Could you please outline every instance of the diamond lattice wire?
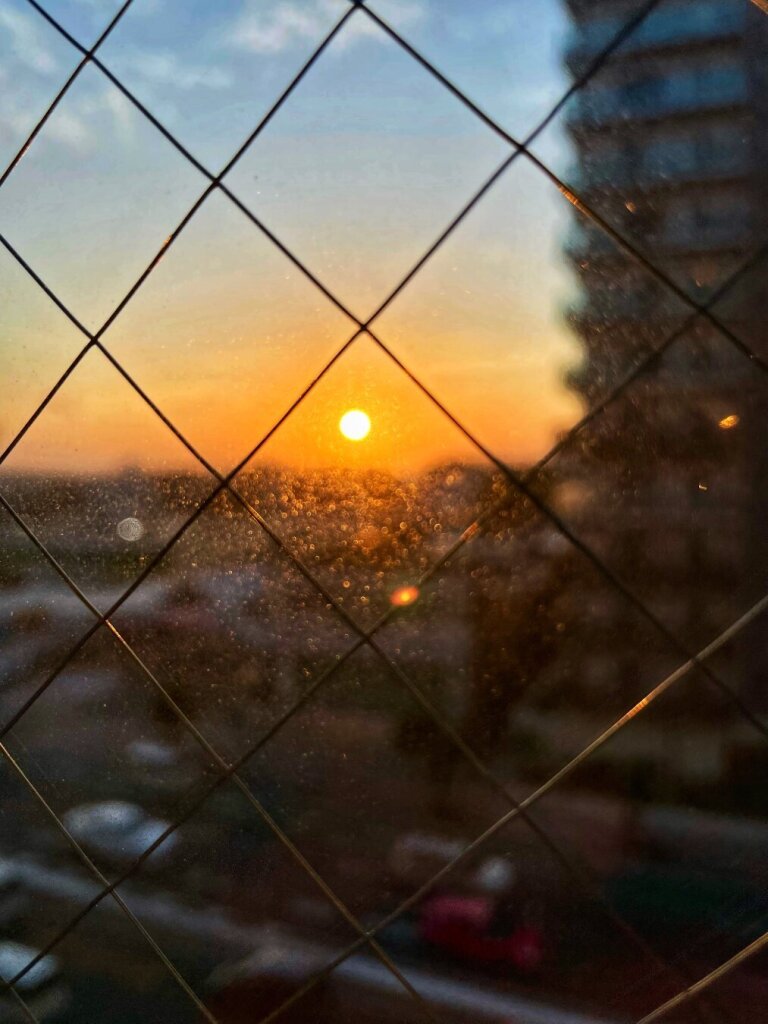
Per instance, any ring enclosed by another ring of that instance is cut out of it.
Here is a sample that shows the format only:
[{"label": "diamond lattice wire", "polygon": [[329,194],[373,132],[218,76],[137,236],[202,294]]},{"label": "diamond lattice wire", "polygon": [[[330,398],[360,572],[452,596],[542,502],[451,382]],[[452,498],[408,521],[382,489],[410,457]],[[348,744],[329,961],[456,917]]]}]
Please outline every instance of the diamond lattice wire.
[{"label": "diamond lattice wire", "polygon": [[[320,280],[240,202],[220,180],[229,171],[234,161],[231,161],[220,175],[209,174],[173,136],[166,132],[166,135],[198,170],[202,170],[211,183],[181,223],[180,227],[171,234],[168,244],[174,241],[201,204],[214,189],[218,188],[248,216],[256,226],[264,230],[271,241],[279,246],[302,272],[358,324],[355,333],[309,385],[264,439],[264,444],[274,432],[290,416],[293,416],[319,381],[324,377],[344,354],[349,347],[365,334],[394,362],[398,369],[412,380],[430,401],[500,470],[517,492],[521,492],[543,515],[546,516],[564,536],[565,536],[587,559],[589,559],[626,600],[635,605],[659,632],[662,633],[676,651],[688,658],[690,653],[685,643],[682,643],[650,607],[618,578],[619,578],[603,559],[565,523],[565,521],[541,498],[540,494],[531,487],[530,482],[555,453],[555,450],[542,460],[531,472],[522,476],[511,469],[503,459],[496,457],[436,398],[432,391],[413,373],[398,358],[371,328],[372,321],[380,315],[411,278],[424,266],[438,248],[464,217],[485,195],[512,163],[519,153],[527,160],[531,161],[546,176],[561,188],[565,187],[559,177],[530,150],[531,144],[557,115],[569,96],[583,88],[599,71],[604,60],[642,25],[642,22],[658,4],[648,4],[622,27],[609,46],[576,82],[563,102],[562,100],[540,126],[538,130],[530,134],[522,145],[483,115],[484,122],[491,125],[515,149],[438,240],[415,265],[414,268],[371,317],[364,321],[357,318],[321,284]],[[218,473],[210,463],[207,462],[183,436],[161,409],[152,403],[117,359],[109,351],[101,341],[101,336],[111,325],[159,262],[167,246],[161,252],[150,264],[137,283],[127,294],[126,298],[112,312],[103,327],[93,336],[71,314],[37,275],[32,267],[25,263],[25,267],[45,289],[51,297],[89,339],[85,349],[67,371],[58,384],[39,408],[38,412],[21,432],[12,441],[5,454],[8,456],[86,354],[92,347],[107,357],[128,382],[161,418],[196,458],[198,458],[205,467],[219,482],[214,495],[226,489],[240,502],[245,511],[267,531],[271,538],[283,550],[309,581],[320,590],[326,600],[335,607],[351,630],[360,636],[352,650],[355,650],[360,643],[372,646],[378,656],[388,662],[390,669],[393,669],[401,677],[402,682],[418,694],[420,692],[402,671],[398,671],[385,651],[373,639],[374,634],[395,612],[388,612],[372,629],[363,629],[323,585],[322,581],[315,579],[311,571],[297,558],[280,536],[232,484],[239,471],[250,460],[246,458],[229,474]],[[761,359],[747,347],[746,343],[739,335],[724,324],[713,313],[711,307],[727,289],[726,283],[706,304],[693,301],[663,270],[657,267],[625,239],[612,226],[571,191],[566,194],[579,209],[593,220],[604,231],[630,253],[648,272],[658,279],[693,310],[692,317],[706,320],[724,334],[732,344],[752,359],[762,369],[764,368]],[[666,351],[686,331],[684,326],[671,333],[654,352],[638,363],[614,390],[591,410],[581,423],[575,426],[568,436],[573,436],[620,396],[651,362],[658,357],[658,352]],[[356,17],[367,17],[378,25],[378,28],[391,36],[413,59],[417,60],[475,112],[480,113],[464,95],[454,87],[428,62],[376,15],[367,10],[354,13]],[[705,663],[706,659],[686,660],[685,671],[696,665],[717,686],[726,690],[752,724],[765,731],[759,718],[749,711],[742,701],[730,689]],[[33,695],[17,712],[6,726],[5,733],[28,712],[60,671],[87,640],[79,641],[72,653],[55,669]],[[426,584],[442,562],[447,562],[449,555],[454,555],[475,534],[482,520],[488,518],[490,513],[482,513],[469,528],[462,533],[456,543],[434,567],[424,572],[421,585]],[[471,750],[439,712],[422,694],[423,705],[469,760],[477,761]],[[171,551],[196,517],[201,514],[213,498],[207,499],[199,506],[192,519],[177,530],[160,550],[154,561],[159,561],[168,552]],[[104,621],[114,630],[110,619],[125,599],[137,587],[149,570],[137,579],[124,597],[115,602],[104,616],[101,616],[86,638]],[[26,531],[39,548],[53,562],[53,558],[40,540],[28,529],[11,505],[3,499],[6,508]],[[94,614],[99,614],[95,607],[62,567],[57,567],[70,586]],[[93,54],[82,47],[78,48],[118,86],[118,81]],[[240,765],[229,765],[227,760],[216,755],[224,774],[238,778],[232,770]],[[260,131],[262,125],[235,156],[235,161]],[[140,663],[140,658],[115,630],[120,640]],[[322,53],[323,45],[305,67],[307,71],[314,61]],[[159,123],[147,109],[141,109],[158,128]],[[6,242],[6,248],[21,261],[22,257]],[[295,707],[289,710],[284,717],[286,721],[295,713]],[[181,711],[171,698],[168,698],[176,714]],[[136,102],[125,87],[120,86],[125,95]],[[516,802],[510,814],[521,813]],[[633,715],[646,704],[642,702],[633,709]],[[268,115],[267,121],[272,114],[279,109],[280,101]],[[737,282],[740,271],[733,273],[733,282]],[[762,603],[755,605],[755,613],[762,610]],[[591,754],[592,747],[587,747],[583,755]],[[750,621],[751,615],[740,621],[740,624]],[[505,793],[509,794],[503,783],[498,784]],[[561,450],[565,442],[559,442],[557,450]],[[18,158],[14,160],[9,171],[18,163]],[[295,81],[301,81],[303,70]],[[628,718],[618,720],[621,726]],[[215,755],[213,748],[208,747],[210,753]],[[345,20],[354,12],[348,11]],[[151,674],[146,666],[142,666],[148,674]],[[67,83],[67,87],[72,83],[74,76]],[[343,28],[343,21],[336,30]],[[47,120],[47,113],[40,126]],[[108,888],[114,893],[114,886]],[[674,674],[672,678],[677,679],[679,676]],[[437,878],[429,883],[434,885]],[[477,766],[484,769],[478,761]],[[283,1011],[280,1007],[275,1013]],[[508,497],[502,504],[509,502]],[[46,13],[39,7],[40,13]],[[666,689],[666,682],[661,688]],[[120,13],[125,11],[127,4]],[[361,938],[358,943],[366,940]],[[651,691],[651,697],[656,691]]]}]

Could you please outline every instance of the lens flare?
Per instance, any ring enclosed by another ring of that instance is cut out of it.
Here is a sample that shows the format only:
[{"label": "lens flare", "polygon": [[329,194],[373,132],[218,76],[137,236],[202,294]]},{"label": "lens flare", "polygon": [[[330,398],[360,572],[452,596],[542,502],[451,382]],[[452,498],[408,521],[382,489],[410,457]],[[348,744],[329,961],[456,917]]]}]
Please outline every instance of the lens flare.
[{"label": "lens flare", "polygon": [[358,409],[352,409],[344,413],[339,422],[339,429],[342,435],[349,440],[354,441],[361,441],[370,433],[371,423],[369,416],[363,411]]},{"label": "lens flare", "polygon": [[390,596],[390,602],[395,606],[401,607],[413,604],[419,598],[419,589],[415,585],[398,587]]}]

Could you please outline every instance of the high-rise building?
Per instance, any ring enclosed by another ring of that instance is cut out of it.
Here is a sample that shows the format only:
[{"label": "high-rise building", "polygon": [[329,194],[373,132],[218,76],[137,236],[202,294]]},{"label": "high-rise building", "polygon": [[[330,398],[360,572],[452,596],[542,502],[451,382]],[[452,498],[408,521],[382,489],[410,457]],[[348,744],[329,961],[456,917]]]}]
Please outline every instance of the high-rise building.
[{"label": "high-rise building", "polygon": [[[583,358],[568,380],[589,407],[609,393],[650,349],[663,347],[663,353],[587,433],[572,463],[572,473],[584,496],[577,519],[596,549],[665,624],[693,650],[704,645],[768,588],[766,518],[768,508],[768,377],[704,317],[689,321],[691,309],[635,257],[579,215],[565,248],[581,293],[568,317],[582,344]],[[768,328],[760,283],[768,271],[768,261],[756,257],[768,234],[768,16],[748,0],[668,0],[659,4],[578,95],[568,114],[568,132],[576,164],[571,179],[580,196],[652,263],[697,303],[707,305],[762,357],[768,356]],[[574,26],[565,62],[576,79],[641,5],[635,0],[566,0]],[[763,644],[751,638],[729,668],[742,693],[760,710],[768,710]],[[752,265],[732,288],[725,283],[751,259]],[[627,633],[627,658],[637,656]]]}]

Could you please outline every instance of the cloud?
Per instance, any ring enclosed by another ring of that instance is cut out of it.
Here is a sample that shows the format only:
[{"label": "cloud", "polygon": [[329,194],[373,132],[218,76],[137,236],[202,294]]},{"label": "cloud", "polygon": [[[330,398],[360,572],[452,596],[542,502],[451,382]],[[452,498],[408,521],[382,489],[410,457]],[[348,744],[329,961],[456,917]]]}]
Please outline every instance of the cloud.
[{"label": "cloud", "polygon": [[49,122],[45,138],[62,143],[71,150],[78,153],[86,153],[91,149],[94,139],[86,118],[78,112],[67,109],[61,109]]},{"label": "cloud", "polygon": [[[106,137],[128,145],[135,136],[136,112],[126,97],[100,78],[83,75],[67,94],[45,126],[37,144],[60,145],[76,156],[90,156]],[[47,60],[44,51],[34,46],[35,26],[11,12],[0,9],[0,34],[7,29],[5,40],[11,39],[12,47],[6,46],[0,66],[0,132],[19,145],[31,130],[37,118],[53,95],[48,86],[41,88],[38,73],[48,74],[56,66]],[[168,94],[200,88],[215,90],[230,88],[234,80],[227,69],[184,63],[171,53],[159,50],[137,49],[125,55],[123,67],[132,71],[134,78],[157,91],[161,107],[173,108]],[[33,102],[43,92],[38,103]]]},{"label": "cloud", "polygon": [[[246,0],[235,24],[226,35],[226,44],[233,48],[266,55],[281,53],[305,42],[318,43],[348,7],[346,0],[283,0],[265,11],[261,0]],[[381,14],[396,28],[402,28],[423,19],[426,14],[425,0],[386,0],[381,6]],[[384,37],[381,29],[362,12],[357,12],[346,24],[339,39],[344,46],[362,38]]]},{"label": "cloud", "polygon": [[124,96],[104,83],[99,83],[85,93],[67,96],[69,101],[62,103],[48,122],[40,138],[65,146],[73,155],[84,156],[92,154],[108,139],[112,144],[116,139],[128,143],[134,135],[135,111]]},{"label": "cloud", "polygon": [[6,7],[0,9],[0,37],[4,43],[2,50],[10,49],[13,60],[25,68],[41,75],[47,76],[57,72],[58,63],[42,41],[38,26],[30,17]]},{"label": "cloud", "polygon": [[137,49],[121,58],[121,67],[150,86],[162,86],[166,88],[188,91],[202,87],[213,90],[229,89],[234,83],[234,78],[227,70],[217,67],[192,64],[180,61],[174,54],[168,51]]},{"label": "cloud", "polygon": [[261,54],[273,54],[281,52],[304,41],[317,39],[328,21],[328,7],[334,0],[314,0],[305,4],[289,2],[280,3],[266,12],[253,2],[247,2],[227,40],[233,47]]},{"label": "cloud", "polygon": [[[128,143],[133,139],[136,122],[136,113],[127,99],[105,83],[97,80],[85,90],[71,90],[49,119],[35,142],[35,146],[61,146],[75,156],[83,157],[92,155],[106,140]],[[23,98],[7,86],[8,79],[13,80],[13,74],[4,69],[0,79],[0,132],[4,132],[18,144],[23,142],[34,125],[38,115],[31,114]]]}]

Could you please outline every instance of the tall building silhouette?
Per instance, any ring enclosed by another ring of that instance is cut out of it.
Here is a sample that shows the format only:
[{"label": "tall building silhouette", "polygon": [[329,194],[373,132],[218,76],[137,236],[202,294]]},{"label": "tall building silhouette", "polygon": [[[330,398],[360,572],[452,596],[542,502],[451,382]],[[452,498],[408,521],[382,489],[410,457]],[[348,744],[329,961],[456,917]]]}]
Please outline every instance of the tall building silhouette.
[{"label": "tall building silhouette", "polygon": [[[690,649],[699,649],[768,589],[766,381],[762,371],[704,317],[689,323],[690,309],[641,262],[646,258],[698,304],[707,305],[762,357],[768,356],[768,333],[763,302],[768,262],[757,257],[768,233],[768,17],[756,5],[738,0],[669,0],[660,4],[579,94],[568,113],[567,129],[575,162],[571,178],[581,197],[638,250],[640,262],[577,213],[565,250],[578,282],[579,296],[567,316],[582,345],[583,361],[569,373],[569,383],[591,407],[612,390],[652,348],[664,351],[583,437],[570,469],[584,496],[575,514],[583,532],[616,571]],[[641,5],[627,0],[566,0],[573,26],[564,62],[576,79]],[[763,642],[751,633],[727,666],[733,680],[759,711],[768,709]],[[624,671],[638,654],[628,622]],[[727,280],[749,263],[749,270],[727,289]]]}]

